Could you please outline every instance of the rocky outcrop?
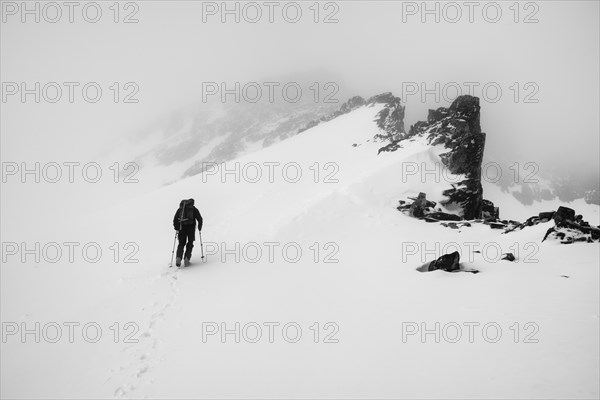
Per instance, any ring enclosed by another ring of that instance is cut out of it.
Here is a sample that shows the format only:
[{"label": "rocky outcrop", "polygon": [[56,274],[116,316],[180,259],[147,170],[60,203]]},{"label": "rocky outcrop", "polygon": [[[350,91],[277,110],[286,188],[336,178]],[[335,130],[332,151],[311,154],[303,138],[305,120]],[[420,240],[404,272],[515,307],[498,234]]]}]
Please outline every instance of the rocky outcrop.
[{"label": "rocky outcrop", "polygon": [[384,104],[384,108],[377,114],[375,121],[377,125],[384,133],[375,136],[375,139],[387,140],[391,143],[398,143],[405,135],[404,121],[405,111],[405,106],[401,106],[401,99],[392,95],[392,93],[388,92],[370,98],[367,103],[371,105],[380,103]]},{"label": "rocky outcrop", "polygon": [[301,133],[322,123],[330,121],[340,116],[348,113],[366,104],[365,99],[360,96],[354,96],[344,103],[342,105],[339,110],[337,110],[330,114],[323,116],[318,119],[310,121],[303,127],[298,130],[298,133]]},{"label": "rocky outcrop", "polygon": [[311,121],[297,132],[299,133],[325,122],[330,121],[340,116],[348,113],[362,106],[372,106],[376,104],[384,104],[384,108],[377,114],[375,121],[379,127],[384,133],[377,135],[380,139],[395,141],[405,134],[404,127],[404,115],[405,107],[401,105],[401,99],[392,95],[389,91],[372,97],[366,100],[360,96],[354,96],[347,101],[336,111],[317,120]]},{"label": "rocky outcrop", "polygon": [[360,96],[354,96],[341,106],[339,112],[340,114],[344,114],[349,112],[366,104],[365,99]]},{"label": "rocky outcrop", "polygon": [[582,215],[576,215],[575,210],[561,205],[554,213],[552,218],[555,222],[555,226],[548,229],[542,241],[549,239],[557,240],[565,244],[571,243],[579,241],[588,242],[600,241],[600,226],[596,227],[591,226],[587,221],[584,221]]},{"label": "rocky outcrop", "polygon": [[448,109],[441,108],[430,114],[428,120],[428,125],[420,128],[411,128],[412,132],[408,135],[426,134],[431,145],[443,144],[449,151],[440,155],[441,161],[452,174],[465,174],[465,179],[443,192],[449,199],[442,204],[447,205],[455,204],[462,209],[462,216],[466,219],[472,219],[481,217],[483,205],[483,191],[481,183],[481,167],[485,143],[485,133],[481,132],[479,99],[471,96],[459,96]]},{"label": "rocky outcrop", "polygon": [[394,151],[399,149],[401,141],[419,136],[425,139],[431,146],[442,145],[449,151],[440,154],[441,161],[447,170],[452,174],[465,176],[461,181],[454,183],[449,183],[450,187],[442,192],[448,199],[440,204],[451,210],[457,210],[457,215],[463,219],[470,220],[477,218],[483,218],[487,220],[494,220],[499,218],[499,210],[491,201],[483,200],[483,189],[481,183],[481,169],[486,135],[481,131],[480,120],[480,106],[478,97],[465,95],[457,97],[449,108],[440,107],[436,110],[429,110],[427,121],[421,121],[411,126],[408,134],[380,135],[381,138],[387,139],[389,143],[378,151]]},{"label": "rocky outcrop", "polygon": [[548,229],[542,241],[551,240],[555,240],[561,243],[566,244],[577,242],[586,242],[590,243],[600,241],[600,226],[594,227],[582,218],[584,216],[576,214],[575,210],[561,205],[556,211],[544,212],[539,213],[539,215],[530,217],[523,223],[506,230],[505,234],[517,230],[521,230],[526,228],[532,226],[553,221],[555,225]]}]

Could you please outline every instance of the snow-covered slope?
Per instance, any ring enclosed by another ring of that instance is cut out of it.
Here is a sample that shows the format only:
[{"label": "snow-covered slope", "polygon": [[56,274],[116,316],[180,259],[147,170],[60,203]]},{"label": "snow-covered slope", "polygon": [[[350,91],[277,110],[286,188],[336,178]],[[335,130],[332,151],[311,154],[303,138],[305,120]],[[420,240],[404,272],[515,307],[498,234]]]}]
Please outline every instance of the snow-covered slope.
[{"label": "snow-covered slope", "polygon": [[[456,230],[410,218],[395,210],[399,199],[425,191],[434,198],[441,191],[437,182],[400,176],[407,162],[439,163],[439,149],[414,139],[395,152],[376,154],[383,144],[372,141],[379,129],[373,121],[383,105],[364,106],[276,144],[228,162],[222,167],[181,181],[67,227],[54,227],[34,233],[39,242],[97,242],[105,251],[97,263],[87,262],[75,253],[79,262],[22,263],[17,255],[9,257],[2,267],[2,321],[27,324],[58,322],[98,323],[104,335],[97,343],[87,343],[79,333],[71,344],[64,336],[58,343],[36,343],[11,334],[2,345],[2,396],[14,398],[49,397],[250,398],[314,397],[481,398],[492,392],[496,397],[559,398],[597,398],[599,394],[599,244],[541,242],[547,222],[506,235],[478,224]],[[168,268],[173,240],[172,217],[181,199],[193,197],[205,220],[203,235],[207,263],[201,263],[198,241],[190,267],[180,270]],[[480,274],[415,271],[418,266],[458,247],[463,265],[480,270]],[[503,218],[511,218],[504,194],[483,192],[501,208]],[[599,214],[596,205],[576,210],[590,220]],[[499,260],[501,252],[514,252],[516,263]],[[220,173],[238,166],[242,177]],[[125,256],[135,250],[135,263],[123,263]],[[116,242],[121,250],[117,256],[108,248]],[[126,343],[125,334],[130,333],[137,343]]]},{"label": "snow-covered slope", "polygon": [[150,187],[159,187],[202,172],[200,167],[203,162],[219,162],[228,161],[268,146],[295,135],[312,121],[329,114],[340,107],[337,97],[325,102],[321,99],[318,103],[310,96],[306,95],[295,103],[280,100],[269,102],[266,98],[256,102],[235,102],[232,96],[229,102],[221,102],[211,98],[209,102],[198,103],[180,109],[162,118],[153,119],[147,126],[121,143],[104,156],[112,160],[118,159],[124,162],[135,162],[139,169],[138,177]]}]

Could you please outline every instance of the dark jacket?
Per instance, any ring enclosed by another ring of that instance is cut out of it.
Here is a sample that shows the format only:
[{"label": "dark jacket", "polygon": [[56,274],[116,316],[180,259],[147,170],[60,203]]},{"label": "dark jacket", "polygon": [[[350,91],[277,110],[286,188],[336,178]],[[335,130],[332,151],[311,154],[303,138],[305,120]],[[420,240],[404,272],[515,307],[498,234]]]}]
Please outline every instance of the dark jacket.
[{"label": "dark jacket", "polygon": [[[194,229],[196,225],[196,219],[198,222],[198,228],[201,232],[203,224],[203,219],[198,209],[194,205],[193,199],[190,199],[190,203],[185,207],[192,207],[194,216],[193,224],[183,225],[183,228]],[[173,225],[175,230],[179,230],[181,226],[180,218],[181,216],[181,207],[185,201],[180,202],[180,207],[176,211],[173,220]]]}]

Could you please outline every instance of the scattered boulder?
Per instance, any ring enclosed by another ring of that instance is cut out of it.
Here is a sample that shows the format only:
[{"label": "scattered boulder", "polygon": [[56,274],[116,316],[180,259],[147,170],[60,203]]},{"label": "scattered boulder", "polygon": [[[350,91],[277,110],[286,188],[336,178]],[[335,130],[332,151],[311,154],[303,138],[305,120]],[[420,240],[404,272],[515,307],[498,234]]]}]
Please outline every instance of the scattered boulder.
[{"label": "scattered boulder", "polygon": [[515,261],[516,258],[515,258],[514,254],[509,252],[510,253],[504,253],[502,257],[501,258],[502,260],[506,260],[511,262]]},{"label": "scattered boulder", "polygon": [[[441,227],[442,226],[447,227],[453,229],[459,229],[463,227],[471,227],[471,224],[467,222],[440,222]],[[433,221],[438,222],[437,220],[433,220]]]},{"label": "scattered boulder", "polygon": [[421,191],[416,198],[412,197],[408,197],[408,199],[412,200],[412,203],[408,203],[403,200],[399,200],[399,206],[396,208],[400,211],[402,211],[412,216],[418,218],[433,219],[428,217],[436,205],[436,202],[432,201],[426,199],[426,194]]},{"label": "scattered boulder", "polygon": [[443,270],[449,272],[456,271],[460,269],[459,263],[460,261],[460,255],[458,251],[441,256],[437,260],[433,261],[429,264],[428,271]]}]

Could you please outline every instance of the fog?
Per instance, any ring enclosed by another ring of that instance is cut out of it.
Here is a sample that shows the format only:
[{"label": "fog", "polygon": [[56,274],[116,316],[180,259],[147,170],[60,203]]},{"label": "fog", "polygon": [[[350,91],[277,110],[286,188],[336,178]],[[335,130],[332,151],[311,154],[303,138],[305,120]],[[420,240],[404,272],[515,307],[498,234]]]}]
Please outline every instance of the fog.
[{"label": "fog", "polygon": [[[157,120],[202,99],[203,82],[234,84],[293,81],[308,76],[322,84],[333,82],[339,86],[338,101],[355,94],[365,97],[389,90],[406,100],[406,127],[427,117],[427,109],[450,105],[458,87],[464,93],[481,97],[483,129],[488,135],[485,157],[507,161],[536,161],[544,168],[551,166],[569,168],[575,174],[599,173],[599,2],[560,1],[513,4],[498,2],[502,17],[493,24],[496,8],[480,3],[471,12],[463,3],[427,3],[431,11],[438,7],[438,23],[435,14],[422,14],[422,2],[364,1],[321,2],[318,7],[310,2],[296,3],[303,13],[298,23],[287,22],[282,13],[284,2],[273,9],[273,22],[269,22],[269,8],[260,1],[245,9],[243,3],[227,3],[231,10],[238,6],[239,14],[221,14],[221,3],[178,1],[145,1],[121,4],[118,24],[109,3],[99,3],[103,17],[96,23],[86,22],[80,7],[73,10],[73,22],[69,22],[68,8],[59,4],[63,16],[55,23],[56,9],[40,9],[40,22],[35,22],[35,14],[23,14],[20,2],[3,2],[1,35],[2,123],[2,161],[56,161],[93,159]],[[27,95],[23,104],[19,94],[8,94],[6,83],[26,83],[29,90],[37,83],[57,82],[64,88],[62,98],[55,103],[34,101],[34,95]],[[103,98],[95,104],[82,99],[80,88],[87,82],[97,82],[103,89]],[[69,102],[64,82],[78,82],[73,103]],[[136,89],[137,103],[123,103],[122,97]],[[119,102],[113,102],[113,82],[119,83]],[[259,8],[263,15],[256,23],[251,22]],[[285,17],[293,20],[295,7]],[[122,23],[127,16],[137,23]],[[314,21],[317,7],[319,22]]]}]

